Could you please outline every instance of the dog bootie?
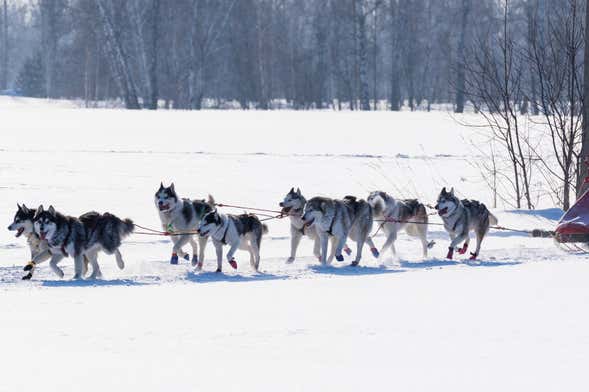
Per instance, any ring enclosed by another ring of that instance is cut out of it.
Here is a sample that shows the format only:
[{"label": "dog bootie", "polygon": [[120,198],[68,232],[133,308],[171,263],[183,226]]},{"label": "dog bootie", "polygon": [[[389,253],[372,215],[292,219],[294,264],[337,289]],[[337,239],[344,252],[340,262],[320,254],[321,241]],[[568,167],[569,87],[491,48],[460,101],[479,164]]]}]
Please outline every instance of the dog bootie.
[{"label": "dog bootie", "polygon": [[452,260],[453,258],[454,248],[450,247],[449,248],[448,253],[446,257],[448,259]]},{"label": "dog bootie", "polygon": [[179,264],[178,263],[178,255],[175,253],[173,253],[170,260],[170,264],[175,265]]},{"label": "dog bootie", "polygon": [[468,243],[464,243],[463,247],[458,250],[458,253],[462,255],[463,254],[465,254],[468,249]]},{"label": "dog bootie", "polygon": [[196,266],[198,263],[198,259],[197,255],[193,255],[192,258],[191,262],[192,266]]},{"label": "dog bootie", "polygon": [[30,280],[32,277],[32,273],[30,272],[21,278],[23,279],[21,280]]},{"label": "dog bootie", "polygon": [[229,262],[229,263],[233,269],[237,269],[237,263],[235,259],[236,258],[232,258]]},{"label": "dog bootie", "polygon": [[341,255],[337,255],[335,256],[337,261],[339,262],[343,262],[344,260],[344,259],[343,255],[339,254]]},{"label": "dog bootie", "polygon": [[372,254],[374,257],[375,258],[379,258],[379,252],[377,248],[372,248],[370,249],[372,253]]},{"label": "dog bootie", "polygon": [[[352,254],[352,251],[346,244],[343,249],[345,253],[349,256]],[[342,260],[337,260],[340,261]]]},{"label": "dog bootie", "polygon": [[191,260],[190,259],[189,255],[187,254],[186,254],[182,257],[187,261]]},{"label": "dog bootie", "polygon": [[471,255],[472,256],[468,259],[472,260],[476,260],[478,256],[478,254],[476,253],[470,253]]}]

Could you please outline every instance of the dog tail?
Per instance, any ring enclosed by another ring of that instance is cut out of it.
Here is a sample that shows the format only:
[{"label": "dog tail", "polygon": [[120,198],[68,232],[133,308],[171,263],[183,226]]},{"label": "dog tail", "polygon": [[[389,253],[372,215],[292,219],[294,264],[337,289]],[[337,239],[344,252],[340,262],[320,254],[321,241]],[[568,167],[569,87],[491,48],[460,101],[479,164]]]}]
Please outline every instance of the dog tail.
[{"label": "dog tail", "polygon": [[123,220],[122,220],[120,225],[119,226],[119,230],[122,237],[123,237],[127,236],[133,232],[135,227],[134,223],[131,219],[127,218]]},{"label": "dog tail", "polygon": [[268,234],[269,230],[267,224],[262,224],[262,233],[264,234]]},{"label": "dog tail", "polygon": [[498,219],[490,212],[488,213],[489,217],[489,224],[492,226],[496,226],[498,223]]}]

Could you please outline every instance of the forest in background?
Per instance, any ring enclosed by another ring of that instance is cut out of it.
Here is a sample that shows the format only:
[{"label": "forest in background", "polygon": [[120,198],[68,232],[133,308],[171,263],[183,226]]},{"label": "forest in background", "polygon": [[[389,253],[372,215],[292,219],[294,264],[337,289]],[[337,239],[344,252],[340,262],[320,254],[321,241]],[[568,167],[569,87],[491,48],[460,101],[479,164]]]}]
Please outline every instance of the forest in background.
[{"label": "forest in background", "polygon": [[[405,105],[412,110],[429,110],[434,104],[450,104],[457,113],[477,94],[468,95],[467,59],[503,37],[505,16],[513,44],[530,49],[535,36],[560,25],[572,8],[584,9],[584,1],[564,0],[142,0],[0,0],[0,90],[10,89],[26,96],[84,99],[88,104],[120,98],[128,108],[157,108],[196,109],[211,107],[320,109],[324,108],[362,110],[398,110]],[[522,67],[523,79],[529,91],[539,88],[530,65]]]}]

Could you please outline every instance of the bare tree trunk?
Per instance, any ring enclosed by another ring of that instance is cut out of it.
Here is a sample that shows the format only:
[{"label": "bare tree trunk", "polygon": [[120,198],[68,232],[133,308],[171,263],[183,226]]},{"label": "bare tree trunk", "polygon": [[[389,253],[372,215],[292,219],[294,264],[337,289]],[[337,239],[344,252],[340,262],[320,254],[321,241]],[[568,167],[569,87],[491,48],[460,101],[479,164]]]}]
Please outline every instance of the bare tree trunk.
[{"label": "bare tree trunk", "polygon": [[0,61],[0,89],[7,89],[8,85],[8,19],[7,0],[4,0],[2,10],[2,22],[1,24],[2,28],[1,32],[2,38],[0,44],[1,44]]},{"label": "bare tree trunk", "polygon": [[355,12],[357,28],[356,29],[356,39],[358,47],[358,70],[360,101],[360,108],[364,111],[370,111],[370,98],[368,78],[368,42],[366,27],[366,21],[367,17],[364,2],[366,0],[356,0],[355,4],[357,8]]},{"label": "bare tree trunk", "polygon": [[148,105],[148,109],[155,110],[158,108],[159,91],[158,78],[158,44],[160,20],[160,0],[151,0],[151,32],[149,50],[148,74],[149,84],[151,88]]},{"label": "bare tree trunk", "polygon": [[461,26],[461,30],[458,49],[458,56],[459,60],[457,65],[456,88],[456,104],[455,113],[463,113],[465,104],[465,50],[468,21],[471,8],[471,0],[462,0]]},{"label": "bare tree trunk", "polygon": [[398,16],[399,12],[397,0],[390,0],[390,9],[391,13],[390,17],[391,25],[391,81],[390,104],[390,109],[393,111],[399,111],[401,106],[400,103],[401,96],[400,85],[401,61],[399,39],[400,39],[399,28],[399,20]]},{"label": "bare tree trunk", "polygon": [[106,40],[105,45],[107,51],[107,55],[111,68],[123,97],[127,109],[140,109],[139,102],[137,96],[137,90],[127,55],[117,34],[116,35],[111,15],[111,9],[109,0],[95,0],[100,12],[101,19]]},{"label": "bare tree trunk", "polygon": [[578,164],[579,166],[579,175],[577,183],[577,197],[579,197],[589,188],[589,184],[585,182],[585,181],[589,174],[588,172],[589,142],[589,61],[589,3],[588,1],[586,6],[585,27],[585,39],[584,62],[583,111],[583,125],[582,146]]},{"label": "bare tree trunk", "polygon": [[57,20],[58,4],[52,0],[42,0],[39,4],[41,16],[42,49],[43,57],[45,89],[45,97],[54,97],[54,84],[57,50]]}]

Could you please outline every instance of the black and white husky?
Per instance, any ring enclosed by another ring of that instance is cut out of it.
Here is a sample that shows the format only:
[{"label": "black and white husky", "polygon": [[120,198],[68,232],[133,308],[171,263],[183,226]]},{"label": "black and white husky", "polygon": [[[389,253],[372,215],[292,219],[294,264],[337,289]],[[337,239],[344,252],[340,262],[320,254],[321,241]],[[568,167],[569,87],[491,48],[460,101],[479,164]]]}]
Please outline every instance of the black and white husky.
[{"label": "black and white husky", "polygon": [[23,277],[23,280],[27,280],[32,278],[34,264],[32,264],[32,260],[35,258],[41,262],[48,260],[51,256],[48,244],[46,240],[42,240],[34,230],[34,223],[35,209],[31,209],[24,205],[17,205],[17,211],[12,222],[8,227],[8,231],[16,231],[16,237],[25,236],[31,254],[31,262],[25,266],[25,270],[29,272]]},{"label": "black and white husky", "polygon": [[313,254],[320,260],[321,258],[319,237],[315,227],[306,227],[302,219],[304,208],[307,202],[305,198],[298,187],[295,192],[294,187],[287,193],[284,200],[278,204],[282,209],[282,213],[289,216],[290,220],[291,244],[291,249],[290,256],[287,260],[287,263],[291,263],[295,261],[297,250],[301,240],[305,236],[306,236],[314,241]]},{"label": "black and white husky", "polygon": [[234,257],[235,252],[239,249],[250,251],[250,266],[258,272],[260,260],[260,249],[262,236],[268,232],[268,226],[261,223],[259,219],[253,214],[231,215],[219,214],[216,210],[205,215],[201,221],[198,229],[199,235],[203,238],[210,236],[215,247],[217,259],[217,273],[222,271],[223,246],[228,244],[230,248],[227,254],[227,260],[231,266],[235,269],[237,268],[237,263]]},{"label": "black and white husky", "polygon": [[[475,260],[478,256],[480,252],[482,242],[491,225],[497,225],[498,221],[496,217],[490,212],[484,204],[474,200],[461,200],[455,196],[454,187],[448,193],[445,186],[440,193],[435,207],[443,221],[445,229],[449,233],[451,240],[447,257],[449,259],[453,259],[454,249],[458,250],[459,254],[464,254],[468,249],[470,238],[469,233],[471,230],[475,232],[477,239],[477,244],[475,252],[471,254],[471,260]],[[464,242],[463,248],[456,248],[463,240]]]},{"label": "black and white husky", "polygon": [[[109,213],[101,214],[94,212],[86,213],[78,218],[64,215],[58,212],[51,206],[46,211],[41,205],[37,210],[34,217],[34,229],[42,241],[47,241],[48,246],[51,253],[50,266],[58,276],[63,277],[64,273],[57,265],[64,258],[69,256],[74,259],[75,279],[82,279],[84,272],[84,257],[88,258],[93,267],[91,278],[101,277],[101,273],[97,260],[97,256],[100,251],[110,254],[115,254],[119,268],[124,268],[124,263],[118,249],[121,245],[121,241],[133,231],[134,225],[132,221],[128,219],[123,220]],[[44,260],[38,255],[32,259],[33,266]]]},{"label": "black and white husky", "polygon": [[[361,259],[364,244],[368,243],[371,248],[376,248],[369,235],[373,225],[373,219],[370,205],[365,200],[359,200],[352,196],[347,196],[341,200],[319,197],[314,197],[306,203],[302,219],[307,228],[315,227],[320,240],[321,252],[321,264],[330,264],[334,256],[339,261],[343,261],[342,251],[348,237],[357,243],[357,250],[355,259],[352,263],[352,267],[358,265]],[[332,240],[331,254],[327,258],[328,238]]]},{"label": "black and white husky", "polygon": [[178,264],[178,255],[188,261],[189,255],[183,251],[182,247],[189,243],[193,249],[192,265],[200,269],[203,265],[205,254],[205,249],[207,241],[207,237],[199,237],[197,243],[194,238],[194,234],[198,228],[200,221],[205,215],[213,210],[215,203],[211,195],[207,201],[201,200],[180,199],[177,194],[173,183],[168,187],[164,187],[162,182],[159,188],[155,195],[155,204],[158,211],[163,229],[167,232],[188,232],[191,234],[177,235],[172,235],[171,239],[173,243],[172,254],[170,261],[171,264]]},{"label": "black and white husky", "polygon": [[394,255],[396,255],[395,243],[398,232],[404,229],[410,236],[419,238],[422,244],[423,258],[427,257],[428,248],[433,247],[433,242],[428,243],[427,238],[427,232],[428,216],[424,205],[415,199],[397,200],[385,192],[379,191],[371,192],[367,199],[372,208],[374,218],[377,220],[384,220],[382,226],[386,236],[386,240],[379,254],[383,256],[389,247]]}]

